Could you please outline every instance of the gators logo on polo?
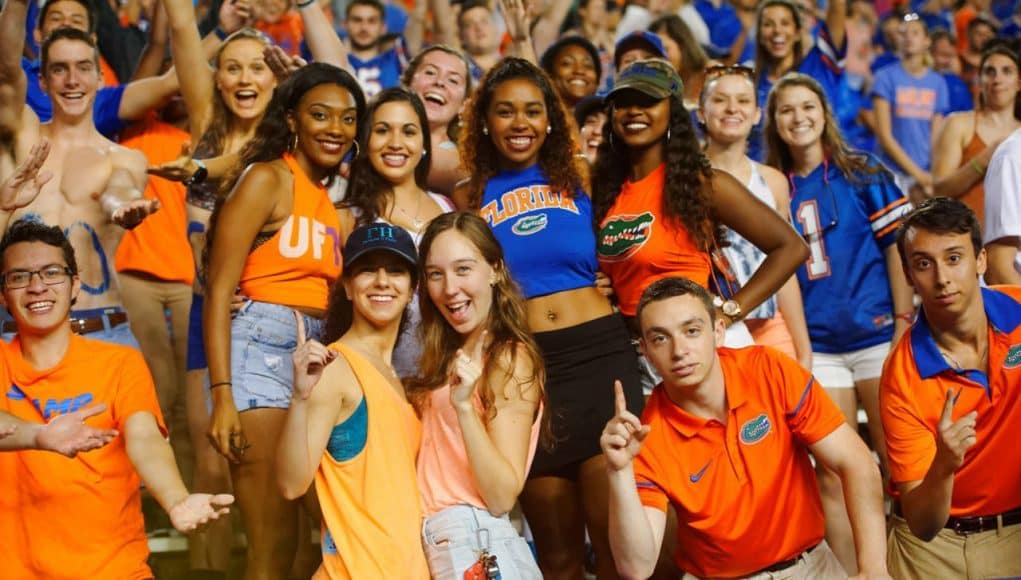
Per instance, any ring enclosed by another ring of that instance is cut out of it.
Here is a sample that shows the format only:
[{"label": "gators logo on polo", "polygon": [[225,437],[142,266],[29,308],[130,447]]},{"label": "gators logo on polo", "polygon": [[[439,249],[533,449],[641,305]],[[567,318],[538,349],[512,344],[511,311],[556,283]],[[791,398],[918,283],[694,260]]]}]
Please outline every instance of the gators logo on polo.
[{"label": "gators logo on polo", "polygon": [[522,236],[532,235],[546,228],[548,224],[548,219],[547,214],[543,213],[536,215],[522,217],[515,222],[512,227],[512,232],[517,235]]},{"label": "gators logo on polo", "polygon": [[771,428],[771,424],[767,414],[763,413],[743,424],[740,430],[740,438],[741,442],[747,445],[752,445],[762,440],[769,432]]},{"label": "gators logo on polo", "polygon": [[1021,367],[1021,343],[1016,345],[1012,345],[1009,349],[1003,365],[1005,369],[1011,369]]},{"label": "gators logo on polo", "polygon": [[603,260],[609,262],[616,262],[626,260],[638,252],[645,243],[651,238],[653,224],[656,218],[650,211],[637,215],[625,215],[617,216],[606,222],[600,231],[597,251]]}]

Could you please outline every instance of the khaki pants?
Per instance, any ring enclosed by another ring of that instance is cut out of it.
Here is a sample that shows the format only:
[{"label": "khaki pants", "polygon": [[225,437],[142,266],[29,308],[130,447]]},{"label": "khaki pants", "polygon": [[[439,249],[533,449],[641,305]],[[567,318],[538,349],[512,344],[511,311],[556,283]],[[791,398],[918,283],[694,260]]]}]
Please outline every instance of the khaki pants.
[{"label": "khaki pants", "polygon": [[888,540],[888,565],[891,576],[897,580],[944,578],[975,580],[1021,576],[1021,524],[964,536],[944,528],[929,542],[925,542],[913,535],[904,519],[894,516]]},{"label": "khaki pants", "polygon": [[[743,580],[846,580],[848,576],[827,543],[823,540],[816,548],[802,558],[794,565],[784,570],[776,572],[764,572],[745,577]],[[689,574],[685,574],[682,580],[699,580],[696,576]]]}]

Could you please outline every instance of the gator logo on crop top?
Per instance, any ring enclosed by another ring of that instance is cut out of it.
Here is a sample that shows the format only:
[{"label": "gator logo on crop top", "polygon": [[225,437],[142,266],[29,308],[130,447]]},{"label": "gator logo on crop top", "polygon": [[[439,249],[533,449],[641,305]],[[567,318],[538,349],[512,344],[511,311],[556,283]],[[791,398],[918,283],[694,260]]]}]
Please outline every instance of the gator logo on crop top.
[{"label": "gator logo on crop top", "polygon": [[606,222],[600,230],[597,251],[603,261],[612,262],[624,261],[636,254],[652,236],[652,230],[655,217],[650,211],[637,215],[620,215]]},{"label": "gator logo on crop top", "polygon": [[[478,214],[494,228],[503,222],[529,212],[549,208],[560,208],[580,216],[579,211],[572,197],[563,195],[559,192],[551,192],[549,185],[540,184],[519,188],[503,193],[500,197],[482,206]],[[545,223],[538,219],[531,222],[524,220],[519,220],[512,228],[515,234],[522,235],[527,235],[535,233],[545,227]]]}]

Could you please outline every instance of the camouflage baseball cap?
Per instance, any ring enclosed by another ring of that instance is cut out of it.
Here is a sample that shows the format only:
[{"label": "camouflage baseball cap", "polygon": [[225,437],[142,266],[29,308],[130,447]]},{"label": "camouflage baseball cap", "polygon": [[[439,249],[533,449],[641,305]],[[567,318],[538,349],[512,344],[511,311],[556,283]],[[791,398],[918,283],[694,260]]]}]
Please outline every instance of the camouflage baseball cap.
[{"label": "camouflage baseball cap", "polygon": [[680,95],[683,91],[683,84],[678,74],[668,62],[662,59],[648,59],[635,61],[623,69],[618,75],[614,87],[607,96],[607,100],[611,101],[622,91],[630,89],[635,90],[654,98],[662,100],[672,95]]}]

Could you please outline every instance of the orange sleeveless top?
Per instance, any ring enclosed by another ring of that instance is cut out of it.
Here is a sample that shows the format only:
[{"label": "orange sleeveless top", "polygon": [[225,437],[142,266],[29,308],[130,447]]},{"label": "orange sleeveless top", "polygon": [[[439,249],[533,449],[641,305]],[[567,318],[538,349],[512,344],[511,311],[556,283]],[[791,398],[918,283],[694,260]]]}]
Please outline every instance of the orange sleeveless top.
[{"label": "orange sleeveless top", "polygon": [[601,270],[611,279],[620,310],[625,316],[634,316],[642,293],[647,286],[660,279],[675,276],[687,278],[706,288],[711,268],[709,256],[698,249],[693,239],[681,223],[666,220],[662,213],[666,168],[665,163],[638,182],[627,181],[601,224],[597,239],[597,254]]},{"label": "orange sleeveless top", "polygon": [[396,578],[414,580],[430,578],[421,542],[421,510],[415,470],[415,460],[421,437],[421,427],[413,408],[397,394],[375,367],[354,350],[338,341],[329,347],[338,351],[351,366],[362,389],[367,409],[367,429],[365,446],[354,458],[338,462],[325,450],[314,480],[323,519],[322,546],[323,562],[313,578],[347,579]]},{"label": "orange sleeveless top", "polygon": [[324,187],[311,181],[289,153],[283,156],[294,177],[293,203],[292,214],[272,237],[249,254],[240,279],[241,293],[252,300],[276,304],[314,308],[324,310],[327,306],[329,287],[341,274],[340,225],[336,211]]},{"label": "orange sleeveless top", "polygon": [[[979,179],[959,200],[973,210],[978,218],[980,225],[984,226],[984,179]],[[986,145],[976,130],[971,140],[962,152],[962,158],[960,166],[967,164],[982,151],[985,149]]]}]

